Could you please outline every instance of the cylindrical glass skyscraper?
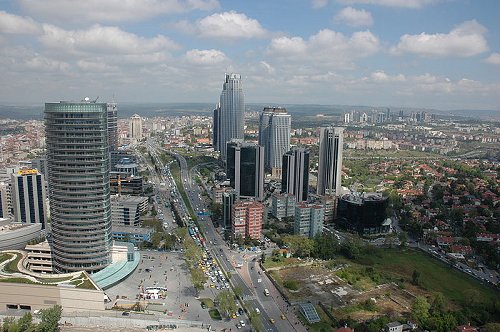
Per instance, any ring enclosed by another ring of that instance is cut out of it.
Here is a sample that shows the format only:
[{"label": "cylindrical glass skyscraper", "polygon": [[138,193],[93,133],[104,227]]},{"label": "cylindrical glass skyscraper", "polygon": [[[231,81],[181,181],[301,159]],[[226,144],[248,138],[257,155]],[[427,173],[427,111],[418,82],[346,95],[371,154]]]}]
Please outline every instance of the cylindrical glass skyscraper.
[{"label": "cylindrical glass skyscraper", "polygon": [[107,108],[107,103],[83,102],[45,103],[45,121],[50,207],[52,238],[53,266],[58,273],[84,270],[91,273],[102,269],[110,263],[110,249],[112,244],[109,171],[109,158]]}]

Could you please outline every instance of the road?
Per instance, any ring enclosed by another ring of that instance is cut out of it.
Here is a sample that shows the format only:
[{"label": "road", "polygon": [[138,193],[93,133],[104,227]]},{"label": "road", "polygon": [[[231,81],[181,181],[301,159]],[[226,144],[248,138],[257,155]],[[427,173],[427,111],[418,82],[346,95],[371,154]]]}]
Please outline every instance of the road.
[{"label": "road", "polygon": [[[206,239],[207,248],[217,260],[221,268],[226,274],[231,276],[230,281],[234,289],[241,289],[241,299],[250,311],[254,311],[258,308],[262,326],[265,331],[277,331],[292,330],[299,331],[295,325],[297,318],[293,319],[294,315],[290,311],[287,315],[284,307],[284,303],[274,301],[275,297],[265,297],[262,289],[254,287],[257,282],[253,274],[254,282],[251,276],[245,280],[242,275],[244,273],[243,269],[236,269],[231,258],[238,257],[238,253],[229,249],[225,244],[224,240],[221,236],[215,229],[209,216],[198,214],[198,221],[200,230],[204,235]],[[207,207],[201,196],[201,189],[193,178],[196,174],[196,170],[189,170],[187,163],[184,157],[174,152],[162,149],[176,158],[179,162],[181,173],[181,180],[191,205],[195,213],[206,211]],[[280,318],[283,313],[287,319],[283,320]],[[270,283],[266,276],[266,282]],[[160,149],[157,145],[156,149]]]}]

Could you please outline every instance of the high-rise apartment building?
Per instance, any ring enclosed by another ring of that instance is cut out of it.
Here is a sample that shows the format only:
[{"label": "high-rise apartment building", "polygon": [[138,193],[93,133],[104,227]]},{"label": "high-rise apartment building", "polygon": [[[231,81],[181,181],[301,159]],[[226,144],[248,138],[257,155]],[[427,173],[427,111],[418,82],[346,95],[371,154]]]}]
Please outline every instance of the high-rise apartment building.
[{"label": "high-rise apartment building", "polygon": [[46,213],[45,203],[46,195],[43,175],[36,170],[30,169],[21,170],[14,174],[11,174],[12,191],[12,204],[15,222],[27,223],[31,224],[38,223],[42,224],[42,229],[45,229]]},{"label": "high-rise apartment building", "polygon": [[216,140],[215,150],[220,151],[222,159],[226,161],[226,152],[227,154],[226,144],[233,139],[244,139],[244,112],[245,108],[244,97],[241,80],[241,75],[235,74],[226,74],[218,106],[214,112],[214,144]]},{"label": "high-rise apartment building", "polygon": [[264,195],[264,147],[253,143],[246,143],[241,140],[233,140],[227,144],[227,162],[226,173],[231,185],[236,191],[241,198],[254,198],[258,200],[262,200]]},{"label": "high-rise apartment building", "polygon": [[288,193],[294,195],[297,202],[308,201],[309,179],[309,151],[303,148],[294,148],[290,151],[289,151],[283,155],[282,168],[282,186],[281,193]]},{"label": "high-rise apartment building", "polygon": [[136,139],[134,140],[139,141],[141,140],[143,136],[142,119],[138,114],[134,114],[129,120],[129,137],[132,139]]},{"label": "high-rise apartment building", "polygon": [[110,252],[112,236],[111,229],[111,214],[110,197],[107,104],[91,102],[87,100],[82,102],[45,103],[45,123],[48,169],[48,182],[51,220],[53,261],[55,272],[67,272],[83,270],[91,273],[102,269],[110,263]]},{"label": "high-rise apartment building", "polygon": [[281,178],[282,162],[282,157],[290,148],[291,121],[291,117],[287,112],[285,108],[279,107],[265,107],[260,115],[259,128],[259,145],[264,146],[265,156],[265,168],[271,172],[273,177]]},{"label": "high-rise apartment building", "polygon": [[321,234],[323,229],[324,213],[324,207],[320,205],[312,204],[308,204],[303,202],[296,205],[295,211],[294,222],[294,234],[306,236],[312,238],[316,236],[316,234]]},{"label": "high-rise apartment building", "polygon": [[286,194],[280,194],[274,193],[272,196],[272,215],[276,218],[280,220],[286,217],[294,217],[296,203],[295,198],[292,194],[284,193]]},{"label": "high-rise apartment building", "polygon": [[253,201],[239,201],[234,203],[232,209],[232,234],[234,238],[239,237],[245,238],[246,237],[259,240],[261,236],[264,210],[264,206],[262,203]]},{"label": "high-rise apartment building", "polygon": [[319,162],[317,184],[317,194],[322,195],[339,196],[341,189],[341,174],[342,166],[343,144],[343,128],[337,127],[321,127],[320,130],[319,155]]}]

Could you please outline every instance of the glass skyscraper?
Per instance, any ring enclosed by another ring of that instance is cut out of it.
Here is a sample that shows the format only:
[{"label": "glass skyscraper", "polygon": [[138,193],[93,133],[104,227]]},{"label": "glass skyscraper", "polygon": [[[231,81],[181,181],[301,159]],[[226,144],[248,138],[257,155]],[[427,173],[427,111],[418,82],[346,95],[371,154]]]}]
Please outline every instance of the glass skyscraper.
[{"label": "glass skyscraper", "polygon": [[291,118],[286,109],[281,107],[265,107],[260,115],[259,128],[259,144],[265,147],[265,168],[271,172],[273,177],[281,178],[282,162],[282,157],[290,148]]},{"label": "glass skyscraper", "polygon": [[215,144],[216,142],[215,150],[220,151],[222,159],[226,161],[226,143],[233,139],[244,139],[244,112],[245,108],[243,91],[241,81],[241,75],[232,73],[234,74],[226,74],[225,79],[220,97],[220,101],[218,106],[214,113],[214,130],[218,131],[214,132]]},{"label": "glass skyscraper", "polygon": [[343,127],[321,127],[320,130],[319,155],[319,162],[317,184],[317,194],[321,195],[336,196],[340,195],[341,185],[342,156],[343,154]]},{"label": "glass skyscraper", "polygon": [[283,155],[282,187],[281,191],[295,196],[296,202],[308,201],[309,179],[309,151],[303,148],[295,148]]},{"label": "glass skyscraper", "polygon": [[109,171],[110,158],[108,137],[107,104],[84,101],[76,102],[45,103],[45,122],[51,223],[53,262],[55,270],[62,273],[83,270],[91,273],[102,269],[110,263],[110,250],[112,242]]},{"label": "glass skyscraper", "polygon": [[256,144],[246,143],[241,140],[233,140],[227,144],[227,176],[230,182],[231,187],[235,189],[240,198],[255,198],[262,201],[264,194],[264,148]]}]

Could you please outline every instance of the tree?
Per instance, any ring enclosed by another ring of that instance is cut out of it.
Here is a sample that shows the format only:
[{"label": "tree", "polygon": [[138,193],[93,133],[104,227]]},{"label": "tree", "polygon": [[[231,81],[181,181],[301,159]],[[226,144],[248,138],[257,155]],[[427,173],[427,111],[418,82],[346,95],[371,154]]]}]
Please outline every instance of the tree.
[{"label": "tree", "polygon": [[219,307],[222,312],[227,316],[229,316],[235,313],[237,309],[236,303],[233,294],[229,291],[228,290],[224,290],[217,295],[216,300],[219,304]]},{"label": "tree", "polygon": [[301,235],[288,235],[283,238],[284,242],[290,249],[294,254],[300,257],[309,257],[314,250],[315,242],[311,239]]},{"label": "tree", "polygon": [[362,245],[360,241],[356,239],[351,239],[349,240],[344,242],[341,247],[341,254],[350,259],[355,259],[360,256],[361,251],[361,247]]},{"label": "tree", "polygon": [[444,314],[445,310],[445,301],[446,301],[442,293],[436,293],[433,298],[431,305],[430,312],[434,315],[440,315]]},{"label": "tree", "polygon": [[16,328],[17,327],[17,323],[16,323],[14,318],[12,317],[5,317],[3,320],[2,332],[9,332],[12,327]]},{"label": "tree", "polygon": [[30,312],[28,312],[24,314],[18,321],[19,330],[23,332],[32,331],[34,331],[33,318]]},{"label": "tree", "polygon": [[398,234],[398,238],[402,247],[405,247],[407,245],[408,239],[408,234],[405,232],[401,232]]},{"label": "tree", "polygon": [[243,294],[243,288],[240,286],[236,286],[234,289],[234,294],[237,298],[241,298],[241,297]]},{"label": "tree", "polygon": [[489,323],[485,325],[484,328],[486,332],[495,332],[500,331],[500,323]]},{"label": "tree", "polygon": [[59,304],[47,309],[42,309],[40,312],[40,317],[41,321],[38,327],[38,331],[43,332],[53,332],[57,330],[59,320],[60,320],[62,312],[62,308]]},{"label": "tree", "polygon": [[418,287],[420,280],[420,272],[416,270],[414,270],[412,276],[412,283],[413,285],[417,285]]},{"label": "tree", "polygon": [[415,300],[412,307],[411,315],[414,320],[421,326],[422,326],[426,323],[428,318],[429,318],[429,313],[430,305],[425,297],[421,296],[418,296]]}]

